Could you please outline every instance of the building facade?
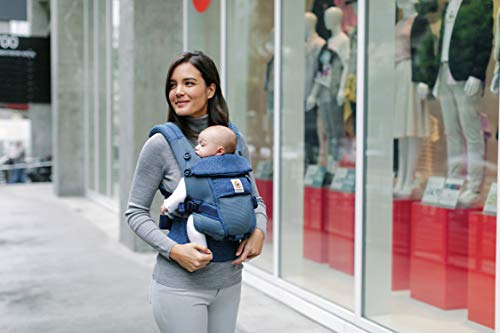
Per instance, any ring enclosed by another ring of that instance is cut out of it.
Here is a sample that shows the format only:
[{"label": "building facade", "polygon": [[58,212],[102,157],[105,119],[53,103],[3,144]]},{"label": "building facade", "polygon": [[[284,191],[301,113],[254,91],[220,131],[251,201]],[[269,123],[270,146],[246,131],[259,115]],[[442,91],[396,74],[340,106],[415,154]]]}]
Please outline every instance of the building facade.
[{"label": "building facade", "polygon": [[[336,332],[494,332],[496,314],[497,192],[499,84],[498,68],[500,44],[496,21],[500,0],[398,1],[306,0],[192,0],[51,0],[52,102],[55,190],[60,195],[86,195],[104,204],[123,216],[137,157],[151,127],[166,120],[165,77],[170,59],[184,50],[202,50],[214,59],[219,68],[232,119],[247,140],[258,188],[267,205],[268,230],[263,254],[246,265],[244,280]],[[120,241],[136,251],[149,250],[129,229],[123,217],[120,228]],[[161,198],[157,197],[152,207],[159,207]]]}]

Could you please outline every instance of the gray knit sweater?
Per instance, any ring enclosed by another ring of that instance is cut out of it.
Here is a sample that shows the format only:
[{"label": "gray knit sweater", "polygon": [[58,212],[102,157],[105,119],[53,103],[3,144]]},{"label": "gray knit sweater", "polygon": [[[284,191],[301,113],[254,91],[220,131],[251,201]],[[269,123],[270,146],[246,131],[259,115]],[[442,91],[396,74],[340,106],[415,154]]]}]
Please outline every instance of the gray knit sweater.
[{"label": "gray knit sweater", "polygon": [[[153,279],[163,285],[174,288],[189,289],[216,289],[228,287],[241,281],[241,272],[244,265],[234,265],[230,262],[212,262],[198,271],[190,273],[169,258],[170,249],[177,243],[164,234],[150,216],[150,206],[161,182],[169,193],[174,190],[181,178],[181,173],[173,152],[165,138],[160,134],[156,134],[147,140],[140,154],[132,184],[126,215],[128,224],[135,233],[159,253],[153,273]],[[267,220],[265,206],[259,195],[252,175],[252,184],[254,193],[257,197],[258,206],[255,210],[257,227],[265,233]],[[208,116],[197,118],[190,118],[189,125],[194,132],[198,133],[208,126]],[[243,155],[248,158],[248,148],[242,137],[242,145]],[[190,140],[194,147],[195,140]]]}]

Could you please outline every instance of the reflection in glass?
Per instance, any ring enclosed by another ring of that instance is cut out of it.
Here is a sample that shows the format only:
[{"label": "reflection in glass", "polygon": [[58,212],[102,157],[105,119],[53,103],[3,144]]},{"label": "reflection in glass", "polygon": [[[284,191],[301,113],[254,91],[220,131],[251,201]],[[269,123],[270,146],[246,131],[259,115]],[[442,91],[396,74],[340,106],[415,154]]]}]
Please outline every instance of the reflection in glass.
[{"label": "reflection in glass", "polygon": [[[281,212],[283,246],[282,251],[282,274],[286,280],[349,309],[354,308],[354,230],[355,130],[356,94],[355,96],[357,42],[356,15],[357,1],[333,1],[326,7],[321,5],[321,1],[304,1],[301,9],[295,3],[283,3],[283,25],[282,96],[281,124],[282,152],[282,186],[281,193],[283,205]],[[296,85],[300,82],[304,89],[298,94]],[[298,16],[302,17],[303,26],[297,24]],[[301,202],[292,208],[289,202]],[[304,178],[296,178],[299,173]]]},{"label": "reflection in glass", "polygon": [[88,30],[86,31],[88,44],[87,45],[87,75],[86,90],[88,123],[87,124],[88,132],[86,138],[88,141],[88,157],[87,162],[88,177],[87,184],[89,189],[93,190],[97,190],[95,184],[95,152],[96,146],[94,128],[94,92],[94,77],[95,73],[94,66],[95,57],[94,46],[94,28],[94,1],[87,1],[87,14],[86,16],[88,21],[87,26]]},{"label": "reflection in glass", "polygon": [[230,53],[227,57],[227,68],[226,95],[231,119],[244,134],[249,150],[258,190],[266,205],[268,218],[267,234],[262,255],[252,260],[252,264],[269,272],[273,271],[273,236],[272,229],[273,199],[273,133],[274,97],[274,2],[265,0],[236,0],[227,2],[227,48]]},{"label": "reflection in glass", "polygon": [[[368,15],[373,19],[369,24],[368,49],[380,45],[386,46],[367,56],[367,150],[381,154],[366,154],[366,205],[364,263],[364,316],[397,332],[484,332],[494,328],[496,220],[496,186],[498,142],[492,137],[491,128],[498,128],[498,79],[494,74],[494,63],[492,57],[494,4],[497,9],[500,1],[451,0],[446,2],[426,0],[397,0],[395,24],[379,18],[392,11],[395,7],[370,7]],[[389,103],[380,98],[386,88],[375,83],[384,81],[395,87]],[[380,122],[392,129],[390,136],[380,128]],[[395,149],[388,152],[384,147],[391,147],[395,138]],[[387,188],[392,189],[392,199],[386,195]],[[394,61],[392,67],[386,60]]]},{"label": "reflection in glass", "polygon": [[119,80],[119,27],[120,23],[119,4],[119,0],[112,0],[112,18],[111,53],[111,93],[112,99],[111,103],[112,107],[111,126],[112,133],[111,138],[111,195],[117,203],[119,199],[119,118],[119,107],[120,103]]},{"label": "reflection in glass", "polygon": [[201,50],[212,58],[218,67],[220,69],[220,17],[221,13],[220,8],[220,0],[209,1],[208,7],[202,8],[196,7],[196,2],[189,2],[187,14],[189,19],[187,19],[188,25],[187,29],[188,31],[187,50]]}]

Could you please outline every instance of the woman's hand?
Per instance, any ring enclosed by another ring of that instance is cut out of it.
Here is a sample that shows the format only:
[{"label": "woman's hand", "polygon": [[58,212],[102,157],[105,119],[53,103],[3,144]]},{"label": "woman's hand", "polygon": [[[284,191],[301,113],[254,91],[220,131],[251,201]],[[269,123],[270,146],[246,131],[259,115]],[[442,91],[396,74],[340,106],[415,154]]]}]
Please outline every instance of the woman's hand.
[{"label": "woman's hand", "polygon": [[242,241],[237,249],[236,256],[240,257],[232,262],[235,265],[240,264],[246,260],[256,257],[261,254],[263,246],[264,240],[264,234],[261,229],[256,228],[253,232],[250,237]]},{"label": "woman's hand", "polygon": [[194,243],[188,243],[186,244],[177,244],[172,247],[170,253],[170,258],[175,261],[185,269],[190,272],[193,272],[204,267],[213,259],[212,252],[208,248],[198,244]]}]

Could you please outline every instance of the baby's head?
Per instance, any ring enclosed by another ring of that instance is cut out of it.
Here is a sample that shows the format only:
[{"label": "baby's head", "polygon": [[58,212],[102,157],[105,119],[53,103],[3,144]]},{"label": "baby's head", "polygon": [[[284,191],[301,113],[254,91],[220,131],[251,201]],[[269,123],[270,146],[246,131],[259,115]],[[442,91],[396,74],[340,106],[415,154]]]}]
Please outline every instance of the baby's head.
[{"label": "baby's head", "polygon": [[223,126],[219,125],[215,125],[206,128],[199,134],[198,139],[198,144],[195,148],[195,151],[198,156],[203,157],[235,153],[237,142],[237,138],[234,132],[230,128]]}]

